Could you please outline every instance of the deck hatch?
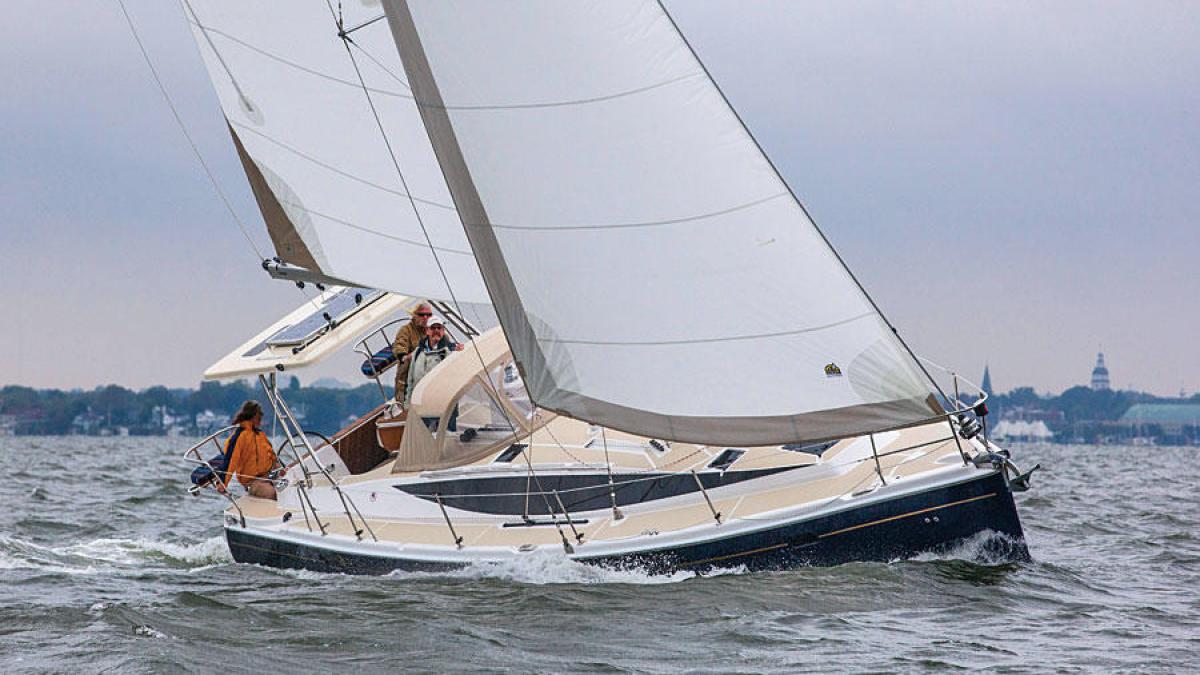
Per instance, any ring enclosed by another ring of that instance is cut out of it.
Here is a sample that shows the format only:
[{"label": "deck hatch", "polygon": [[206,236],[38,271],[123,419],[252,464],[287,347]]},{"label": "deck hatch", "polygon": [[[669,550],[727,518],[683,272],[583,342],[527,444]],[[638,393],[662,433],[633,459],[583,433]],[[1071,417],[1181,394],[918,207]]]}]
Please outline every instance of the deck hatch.
[{"label": "deck hatch", "polygon": [[529,446],[526,444],[518,443],[514,443],[502,452],[494,461],[494,463],[511,463],[523,451]]},{"label": "deck hatch", "polygon": [[814,443],[807,443],[787,444],[782,446],[782,449],[794,452],[802,452],[820,456],[839,442],[841,442],[837,440]]},{"label": "deck hatch", "polygon": [[707,467],[716,469],[722,472],[726,470],[743,455],[747,452],[743,449],[727,448],[719,454]]}]

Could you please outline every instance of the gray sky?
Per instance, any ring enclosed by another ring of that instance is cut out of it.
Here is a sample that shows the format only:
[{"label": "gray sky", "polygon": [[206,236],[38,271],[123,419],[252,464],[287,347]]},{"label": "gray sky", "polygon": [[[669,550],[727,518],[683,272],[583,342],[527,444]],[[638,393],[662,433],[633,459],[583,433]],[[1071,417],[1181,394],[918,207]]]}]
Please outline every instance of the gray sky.
[{"label": "gray sky", "polygon": [[[987,361],[999,389],[1025,384],[1053,392],[1085,381],[1102,344],[1116,385],[1167,394],[1200,389],[1200,268],[1200,123],[1200,2],[883,3],[716,0],[673,0],[667,5],[719,83],[834,245],[917,352],[976,379]],[[202,173],[149,76],[114,0],[73,0],[54,3],[11,3],[0,26],[0,284],[6,323],[0,334],[0,384],[88,388],[101,384],[194,386],[206,366],[303,300],[294,287],[269,280]],[[176,2],[126,0],[140,30],[206,159],[262,251],[271,250],[195,47]],[[344,360],[317,374],[356,378]]]}]

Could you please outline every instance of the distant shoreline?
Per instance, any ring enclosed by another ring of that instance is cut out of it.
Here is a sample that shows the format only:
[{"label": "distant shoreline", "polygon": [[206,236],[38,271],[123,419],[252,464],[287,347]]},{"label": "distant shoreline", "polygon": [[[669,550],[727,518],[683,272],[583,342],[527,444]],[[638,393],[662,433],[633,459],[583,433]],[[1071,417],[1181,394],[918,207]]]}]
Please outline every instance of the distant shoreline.
[{"label": "distant shoreline", "polygon": [[[155,386],[136,391],[112,384],[88,391],[43,389],[11,385],[0,388],[0,436],[155,436],[202,437],[229,424],[229,417],[246,399],[264,400],[259,387],[250,381],[205,382],[193,390]],[[1029,441],[1090,445],[1170,446],[1200,445],[1200,393],[1189,398],[1167,398],[1141,392],[1101,390],[1078,386],[1056,395],[1040,395],[1028,386],[988,397],[987,429],[1007,441]],[[334,381],[337,387],[301,386],[294,376],[283,387],[283,393],[305,429],[330,435],[382,402],[382,394],[372,381],[355,387]]]}]

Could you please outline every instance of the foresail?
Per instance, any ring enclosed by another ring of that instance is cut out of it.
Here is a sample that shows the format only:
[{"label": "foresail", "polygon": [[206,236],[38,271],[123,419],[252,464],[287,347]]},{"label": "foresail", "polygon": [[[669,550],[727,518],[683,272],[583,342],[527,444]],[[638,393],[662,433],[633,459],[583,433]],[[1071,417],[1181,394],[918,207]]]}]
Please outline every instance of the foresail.
[{"label": "foresail", "polygon": [[[379,3],[332,3],[321,0],[183,0],[183,8],[219,97],[236,148],[280,259],[346,283],[444,300],[450,297],[422,228],[423,222],[457,297],[462,302],[488,302],[488,296],[423,126]],[[351,42],[346,44],[339,35],[337,12]]]},{"label": "foresail", "polygon": [[752,445],[838,437],[926,420],[938,409],[920,369],[822,237],[722,96],[660,5],[646,0],[531,0],[515,4],[478,0],[382,0],[405,71],[530,395],[543,408],[641,435],[699,443]]}]

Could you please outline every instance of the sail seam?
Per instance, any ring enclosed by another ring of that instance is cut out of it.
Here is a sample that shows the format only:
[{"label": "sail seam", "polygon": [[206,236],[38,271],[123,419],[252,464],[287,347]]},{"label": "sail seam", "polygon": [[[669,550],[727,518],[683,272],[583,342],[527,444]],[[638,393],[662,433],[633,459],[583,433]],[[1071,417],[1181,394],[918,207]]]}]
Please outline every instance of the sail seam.
[{"label": "sail seam", "polygon": [[417,105],[445,110],[468,111],[507,110],[535,109],[572,106],[603,102],[647,92],[691,79],[699,78],[705,75],[699,71],[686,74],[660,82],[619,92],[591,97],[556,101],[503,104],[433,104],[417,100]]},{"label": "sail seam", "polygon": [[350,173],[322,161],[269,135],[263,133],[248,125],[238,122],[230,121],[231,124],[242,130],[247,131],[281,148],[328,170],[360,183],[400,197],[410,198],[420,203],[453,211],[454,206],[423,198],[419,198],[401,191],[376,183]]},{"label": "sail seam", "polygon": [[312,209],[303,205],[287,200],[279,199],[280,203],[303,212],[323,218],[331,222],[335,223],[370,234],[407,244],[424,248],[433,248],[440,251],[462,255],[474,255],[470,252],[447,247],[431,246],[424,242],[404,238],[350,222]]},{"label": "sail seam", "polygon": [[875,316],[875,312],[871,311],[856,316],[823,325],[778,332],[708,338],[699,338],[679,340],[647,341],[614,341],[538,338],[539,343],[605,346],[659,346],[716,343],[771,338],[816,332],[843,325],[869,317]]},{"label": "sail seam", "polygon": [[358,90],[365,89],[374,93],[413,100],[413,95],[405,93],[372,87],[361,86],[357,83],[318,71],[281,57],[216,28],[208,27],[189,21],[191,23],[202,30],[218,35],[258,54],[282,64],[296,69],[314,76],[344,85]]},{"label": "sail seam", "polygon": [[[505,104],[471,104],[455,105],[437,104],[418,100],[411,94],[369,86],[365,86],[316,70],[279,56],[219,29],[205,26],[193,21],[188,22],[203,31],[215,34],[274,61],[320,78],[358,89],[365,89],[373,93],[414,100],[417,106],[445,110],[474,111],[536,109],[581,105],[608,101],[650,91],[691,79],[705,77],[704,71],[693,72],[660,82],[624,91],[584,98],[557,101]],[[391,76],[405,86],[410,86],[381,65],[375,63]],[[374,58],[360,47],[359,49],[374,62]]]},{"label": "sail seam", "polygon": [[464,223],[469,227],[490,227],[498,229],[532,231],[568,231],[591,230],[620,229],[662,226],[702,220],[743,210],[777,199],[788,196],[787,191],[779,193],[721,210],[706,213],[663,220],[628,223],[621,223],[586,225],[538,226],[509,225],[494,223],[485,224],[473,223]]}]

